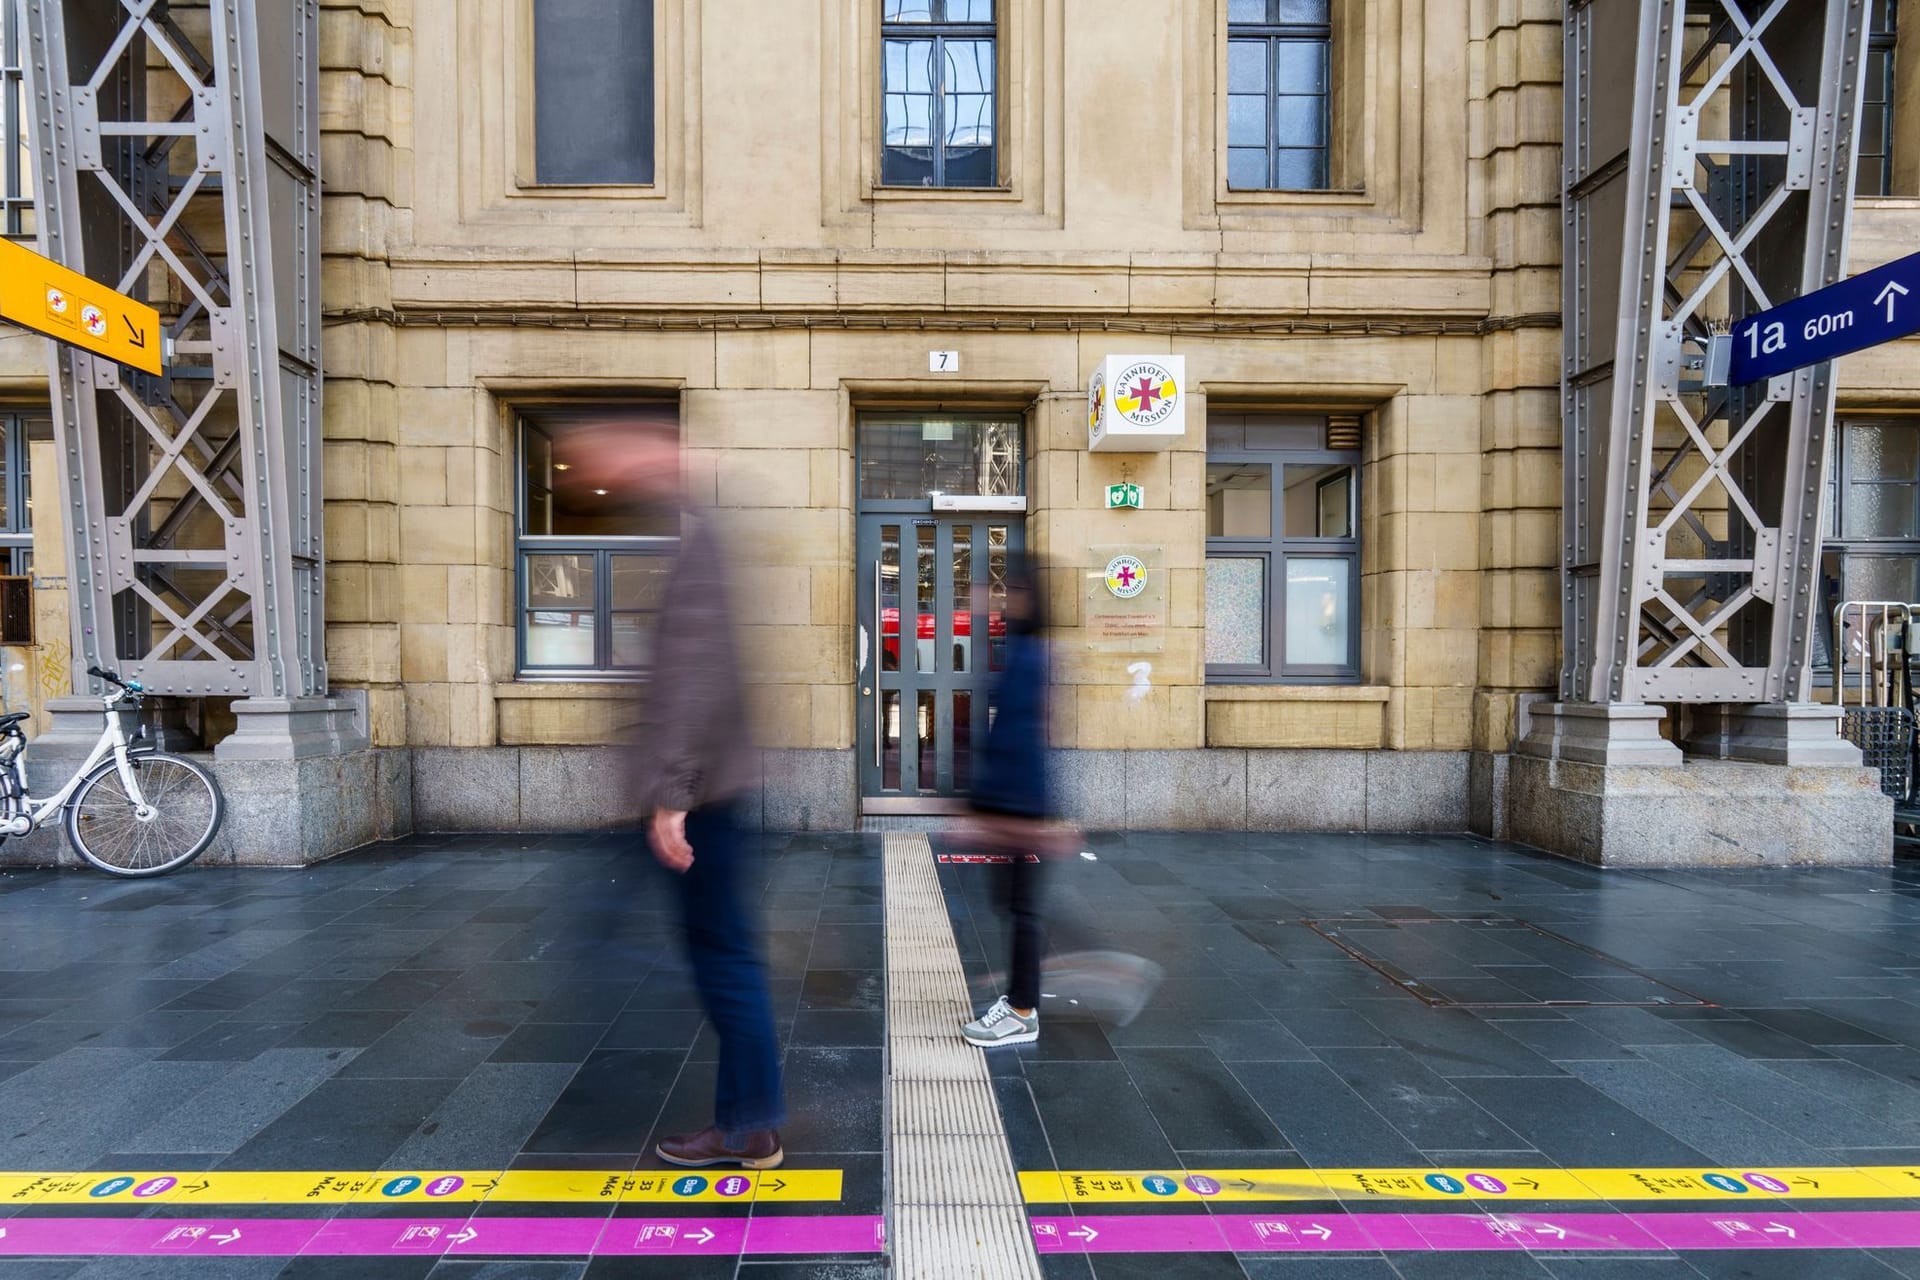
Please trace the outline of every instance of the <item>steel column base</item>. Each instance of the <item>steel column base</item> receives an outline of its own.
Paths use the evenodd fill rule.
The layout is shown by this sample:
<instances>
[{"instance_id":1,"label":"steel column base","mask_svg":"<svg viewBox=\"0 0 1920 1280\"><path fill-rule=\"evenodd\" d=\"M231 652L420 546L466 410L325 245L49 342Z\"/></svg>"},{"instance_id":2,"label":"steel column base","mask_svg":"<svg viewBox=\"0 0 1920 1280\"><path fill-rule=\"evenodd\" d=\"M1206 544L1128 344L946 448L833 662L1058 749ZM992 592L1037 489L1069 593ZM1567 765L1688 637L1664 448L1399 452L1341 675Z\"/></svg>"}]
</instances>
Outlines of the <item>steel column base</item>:
<instances>
[{"instance_id":1,"label":"steel column base","mask_svg":"<svg viewBox=\"0 0 1920 1280\"><path fill-rule=\"evenodd\" d=\"M1531 727L1515 749L1522 755L1594 765L1617 766L1669 767L1682 764L1682 750L1660 736L1659 727L1665 713L1660 706L1623 703L1541 703L1530 708Z\"/></svg>"},{"instance_id":2,"label":"steel column base","mask_svg":"<svg viewBox=\"0 0 1920 1280\"><path fill-rule=\"evenodd\" d=\"M321 756L336 756L369 749L366 731L356 722L354 703L348 699L315 697L295 699L245 699L234 702L235 730L214 748L217 761L264 760L293 760Z\"/></svg>"},{"instance_id":3,"label":"steel column base","mask_svg":"<svg viewBox=\"0 0 1920 1280\"><path fill-rule=\"evenodd\" d=\"M1886 866L1893 858L1893 802L1881 793L1873 769L1790 766L1697 760L1681 767L1607 767L1517 754L1511 758L1507 800L1510 838L1584 863L1604 867Z\"/></svg>"},{"instance_id":4,"label":"steel column base","mask_svg":"<svg viewBox=\"0 0 1920 1280\"><path fill-rule=\"evenodd\" d=\"M1863 757L1858 747L1839 735L1841 716L1839 708L1823 704L1793 703L1750 705L1718 705L1692 709L1685 743L1688 754L1712 759L1741 760L1793 766L1861 767Z\"/></svg>"}]
</instances>

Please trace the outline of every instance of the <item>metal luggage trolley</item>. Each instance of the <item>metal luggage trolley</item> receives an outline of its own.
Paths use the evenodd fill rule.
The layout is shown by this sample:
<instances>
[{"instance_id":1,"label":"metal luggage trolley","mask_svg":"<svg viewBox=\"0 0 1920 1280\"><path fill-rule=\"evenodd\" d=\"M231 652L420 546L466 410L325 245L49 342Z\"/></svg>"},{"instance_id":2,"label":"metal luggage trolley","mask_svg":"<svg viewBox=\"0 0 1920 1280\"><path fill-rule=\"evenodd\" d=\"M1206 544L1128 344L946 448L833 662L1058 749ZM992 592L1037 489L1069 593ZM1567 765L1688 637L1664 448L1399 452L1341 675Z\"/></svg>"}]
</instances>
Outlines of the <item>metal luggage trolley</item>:
<instances>
[{"instance_id":1,"label":"metal luggage trolley","mask_svg":"<svg viewBox=\"0 0 1920 1280\"><path fill-rule=\"evenodd\" d=\"M1879 770L1882 791L1895 801L1896 843L1906 850L1920 849L1920 805L1915 805L1916 753L1915 691L1910 656L1916 639L1916 611L1920 606L1905 602L1847 601L1835 609L1833 647L1835 701L1842 711L1841 733L1862 750L1864 764Z\"/></svg>"}]
</instances>

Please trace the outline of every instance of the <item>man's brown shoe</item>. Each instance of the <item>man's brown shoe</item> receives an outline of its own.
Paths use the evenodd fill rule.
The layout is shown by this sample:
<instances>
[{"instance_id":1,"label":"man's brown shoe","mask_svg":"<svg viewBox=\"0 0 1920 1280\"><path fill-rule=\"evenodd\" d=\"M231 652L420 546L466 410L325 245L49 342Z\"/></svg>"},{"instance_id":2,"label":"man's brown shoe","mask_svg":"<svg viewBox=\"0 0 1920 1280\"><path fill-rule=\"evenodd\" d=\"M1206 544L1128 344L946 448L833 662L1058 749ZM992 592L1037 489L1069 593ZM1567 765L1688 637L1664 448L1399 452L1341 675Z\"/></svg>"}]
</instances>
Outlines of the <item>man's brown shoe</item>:
<instances>
[{"instance_id":1,"label":"man's brown shoe","mask_svg":"<svg viewBox=\"0 0 1920 1280\"><path fill-rule=\"evenodd\" d=\"M736 1165L749 1169L773 1169L781 1165L784 1155L777 1131L771 1129L745 1132L738 1144L728 1144L726 1132L714 1127L693 1134L666 1138L656 1145L656 1154L665 1162L684 1167L704 1167L720 1165Z\"/></svg>"}]
</instances>

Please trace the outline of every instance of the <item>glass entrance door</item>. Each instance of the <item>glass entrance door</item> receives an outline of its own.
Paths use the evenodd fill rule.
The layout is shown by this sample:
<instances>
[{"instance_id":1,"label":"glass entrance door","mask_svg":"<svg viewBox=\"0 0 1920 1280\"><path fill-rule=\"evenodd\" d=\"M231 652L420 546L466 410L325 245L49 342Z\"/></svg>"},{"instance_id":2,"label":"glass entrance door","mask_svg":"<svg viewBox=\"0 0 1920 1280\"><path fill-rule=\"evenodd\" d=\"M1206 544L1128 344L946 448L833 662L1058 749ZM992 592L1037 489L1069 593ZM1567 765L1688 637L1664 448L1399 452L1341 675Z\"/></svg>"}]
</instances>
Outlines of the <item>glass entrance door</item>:
<instances>
[{"instance_id":1,"label":"glass entrance door","mask_svg":"<svg viewBox=\"0 0 1920 1280\"><path fill-rule=\"evenodd\" d=\"M973 748L987 730L987 685L1004 662L1008 554L1021 546L1022 526L1017 516L886 514L861 515L858 532L858 685L862 790L871 811L895 803L963 796L970 790Z\"/></svg>"}]
</instances>

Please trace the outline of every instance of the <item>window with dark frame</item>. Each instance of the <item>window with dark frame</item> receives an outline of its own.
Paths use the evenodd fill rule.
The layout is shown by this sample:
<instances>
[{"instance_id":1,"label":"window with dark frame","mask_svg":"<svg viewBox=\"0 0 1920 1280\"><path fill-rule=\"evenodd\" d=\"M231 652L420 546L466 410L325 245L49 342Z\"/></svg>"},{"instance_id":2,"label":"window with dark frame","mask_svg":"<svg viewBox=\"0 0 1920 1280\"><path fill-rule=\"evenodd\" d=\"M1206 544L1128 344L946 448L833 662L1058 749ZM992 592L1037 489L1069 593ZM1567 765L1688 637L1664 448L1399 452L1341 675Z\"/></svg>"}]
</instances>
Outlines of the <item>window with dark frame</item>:
<instances>
[{"instance_id":1,"label":"window with dark frame","mask_svg":"<svg viewBox=\"0 0 1920 1280\"><path fill-rule=\"evenodd\" d=\"M533 0L535 179L540 185L651 185L655 174L654 0Z\"/></svg>"},{"instance_id":2,"label":"window with dark frame","mask_svg":"<svg viewBox=\"0 0 1920 1280\"><path fill-rule=\"evenodd\" d=\"M1359 681L1359 431L1357 418L1275 413L1210 413L1208 417L1205 643L1208 678L1217 682L1276 681L1307 683L1354 683Z\"/></svg>"},{"instance_id":3,"label":"window with dark frame","mask_svg":"<svg viewBox=\"0 0 1920 1280\"><path fill-rule=\"evenodd\" d=\"M16 239L35 236L32 193L32 148L23 73L23 38L17 5L0 3L0 235Z\"/></svg>"},{"instance_id":4,"label":"window with dark frame","mask_svg":"<svg viewBox=\"0 0 1920 1280\"><path fill-rule=\"evenodd\" d=\"M1329 188L1331 113L1331 0L1228 0L1227 139L1228 189L1235 191L1323 190Z\"/></svg>"},{"instance_id":5,"label":"window with dark frame","mask_svg":"<svg viewBox=\"0 0 1920 1280\"><path fill-rule=\"evenodd\" d=\"M674 512L636 502L609 473L610 460L590 443L611 429L660 430L677 428L676 406L662 403L527 408L520 413L518 433L518 498L516 514L516 595L518 668L522 676L580 678L635 677L649 666L654 618L679 530Z\"/></svg>"},{"instance_id":6,"label":"window with dark frame","mask_svg":"<svg viewBox=\"0 0 1920 1280\"><path fill-rule=\"evenodd\" d=\"M1835 609L1846 601L1883 601L1920 603L1920 418L1866 417L1843 418L1833 434L1829 460L1820 573L1820 623L1812 640L1813 669L1831 678ZM1857 661L1856 639L1849 637L1849 672Z\"/></svg>"},{"instance_id":7,"label":"window with dark frame","mask_svg":"<svg viewBox=\"0 0 1920 1280\"><path fill-rule=\"evenodd\" d=\"M882 0L882 126L881 185L894 187L983 188L998 185L997 130L997 61L995 0Z\"/></svg>"},{"instance_id":8,"label":"window with dark frame","mask_svg":"<svg viewBox=\"0 0 1920 1280\"><path fill-rule=\"evenodd\" d=\"M1870 25L1867 46L1867 63L1860 119L1856 179L1856 195L1888 195L1893 193L1893 166L1895 74L1898 0L1870 0Z\"/></svg>"}]
</instances>

